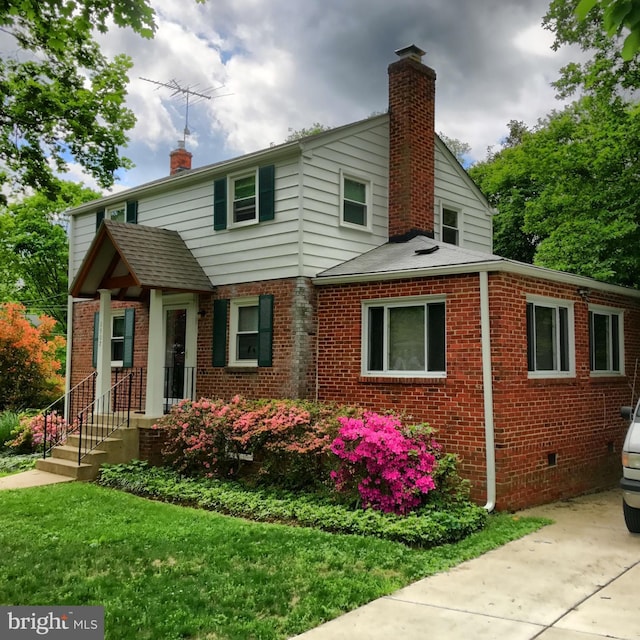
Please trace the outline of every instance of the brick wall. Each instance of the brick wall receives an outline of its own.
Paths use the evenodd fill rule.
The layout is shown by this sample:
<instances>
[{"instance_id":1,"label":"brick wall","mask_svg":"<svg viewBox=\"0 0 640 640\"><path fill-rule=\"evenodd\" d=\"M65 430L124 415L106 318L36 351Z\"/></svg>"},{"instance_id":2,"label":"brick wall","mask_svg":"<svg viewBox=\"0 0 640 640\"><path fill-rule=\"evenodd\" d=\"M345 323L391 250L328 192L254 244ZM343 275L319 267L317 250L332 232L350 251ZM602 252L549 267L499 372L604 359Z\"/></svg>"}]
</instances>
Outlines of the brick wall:
<instances>
[{"instance_id":1,"label":"brick wall","mask_svg":"<svg viewBox=\"0 0 640 640\"><path fill-rule=\"evenodd\" d=\"M574 287L509 275L490 275L490 300L498 509L516 509L614 485L620 475L619 454L625 431L625 423L619 416L619 406L630 403L636 360L640 354L640 311L636 302L617 296L591 293L590 303L625 308L625 376L598 377L590 376L587 305ZM485 444L478 275L469 275L322 287L318 290L319 336L318 386L320 399L357 404L379 410L405 411L414 421L426 421L436 428L444 447L461 455L461 473L473 482L473 497L480 502L486 498ZM447 377L443 380L361 378L361 300L429 294L447 294ZM529 379L527 369L526 294L550 296L575 302L576 377L557 379Z\"/></svg>"},{"instance_id":2,"label":"brick wall","mask_svg":"<svg viewBox=\"0 0 640 640\"><path fill-rule=\"evenodd\" d=\"M266 294L274 294L273 343L273 362L271 367L212 367L213 304L214 296L200 296L200 308L208 311L200 320L198 331L198 352L197 395L202 396L229 399L236 394L251 398L313 398L315 382L315 342L316 322L315 313L316 295L310 280L306 278L294 278L237 285L217 287L215 298L229 299Z\"/></svg>"}]
</instances>

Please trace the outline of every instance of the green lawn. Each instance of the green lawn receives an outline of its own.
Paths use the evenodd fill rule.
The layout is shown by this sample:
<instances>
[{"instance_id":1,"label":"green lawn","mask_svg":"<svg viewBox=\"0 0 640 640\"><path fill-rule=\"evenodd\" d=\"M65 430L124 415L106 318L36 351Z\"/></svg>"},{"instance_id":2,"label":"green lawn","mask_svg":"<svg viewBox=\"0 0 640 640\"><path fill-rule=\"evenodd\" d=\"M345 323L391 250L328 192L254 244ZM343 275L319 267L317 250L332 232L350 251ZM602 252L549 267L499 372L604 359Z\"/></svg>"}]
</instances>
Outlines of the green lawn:
<instances>
[{"instance_id":1,"label":"green lawn","mask_svg":"<svg viewBox=\"0 0 640 640\"><path fill-rule=\"evenodd\" d=\"M0 492L0 605L104 605L106 639L255 639L288 638L417 579L445 569L543 526L543 520L521 519L505 515L492 516L486 529L459 543L426 550L411 549L399 543L272 524L261 524L193 509L150 501L92 484L67 483L45 487Z\"/></svg>"}]
</instances>

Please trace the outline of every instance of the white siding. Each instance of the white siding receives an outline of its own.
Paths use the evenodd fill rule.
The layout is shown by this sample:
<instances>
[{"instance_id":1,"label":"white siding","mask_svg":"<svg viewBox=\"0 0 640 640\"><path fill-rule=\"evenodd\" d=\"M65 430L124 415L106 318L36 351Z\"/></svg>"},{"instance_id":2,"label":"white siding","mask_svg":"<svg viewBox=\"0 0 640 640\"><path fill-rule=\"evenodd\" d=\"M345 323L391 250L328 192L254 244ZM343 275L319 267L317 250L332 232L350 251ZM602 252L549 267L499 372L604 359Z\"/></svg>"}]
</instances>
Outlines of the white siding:
<instances>
[{"instance_id":1,"label":"white siding","mask_svg":"<svg viewBox=\"0 0 640 640\"><path fill-rule=\"evenodd\" d=\"M328 137L322 140L322 144L311 148L303 154L303 191L304 275L313 276L323 270L359 255L386 242L387 238L388 164L388 124L386 119L377 118L354 127L350 132L334 138ZM340 183L341 171L370 181L371 186L372 218L372 230L348 228L340 225Z\"/></svg>"},{"instance_id":2,"label":"white siding","mask_svg":"<svg viewBox=\"0 0 640 640\"><path fill-rule=\"evenodd\" d=\"M459 244L465 248L488 253L492 253L492 215L490 209L473 184L468 176L449 152L444 147L443 143L438 140L436 145L435 166L435 196L434 225L435 239L441 240L441 210L443 206L459 211L460 240Z\"/></svg>"}]
</instances>

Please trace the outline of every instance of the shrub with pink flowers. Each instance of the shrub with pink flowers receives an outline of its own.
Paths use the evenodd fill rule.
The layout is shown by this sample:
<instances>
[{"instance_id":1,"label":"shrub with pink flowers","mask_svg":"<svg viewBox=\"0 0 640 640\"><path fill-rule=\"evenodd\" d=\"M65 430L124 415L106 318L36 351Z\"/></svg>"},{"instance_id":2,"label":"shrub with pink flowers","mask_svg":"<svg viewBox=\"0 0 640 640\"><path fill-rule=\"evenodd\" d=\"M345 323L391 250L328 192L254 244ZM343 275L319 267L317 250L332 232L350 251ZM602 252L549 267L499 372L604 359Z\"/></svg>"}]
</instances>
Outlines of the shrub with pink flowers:
<instances>
[{"instance_id":1,"label":"shrub with pink flowers","mask_svg":"<svg viewBox=\"0 0 640 640\"><path fill-rule=\"evenodd\" d=\"M360 418L340 418L341 428L331 447L332 452L341 460L341 464L331 475L338 491L353 494L356 490L364 506L390 513L407 514L420 506L425 495L436 488L433 476L437 463L436 456L440 451L440 447L433 438L433 431L426 424L405 428L396 416L367 412Z\"/></svg>"},{"instance_id":2,"label":"shrub with pink flowers","mask_svg":"<svg viewBox=\"0 0 640 640\"><path fill-rule=\"evenodd\" d=\"M45 439L45 418L46 420L46 447L48 448L64 439L69 430L69 426L65 418L60 414L55 411L47 414L40 413L34 416L30 415L25 415L20 418L20 426L15 438L8 443L9 447L17 451L24 452L34 452L38 450L42 450Z\"/></svg>"}]
</instances>

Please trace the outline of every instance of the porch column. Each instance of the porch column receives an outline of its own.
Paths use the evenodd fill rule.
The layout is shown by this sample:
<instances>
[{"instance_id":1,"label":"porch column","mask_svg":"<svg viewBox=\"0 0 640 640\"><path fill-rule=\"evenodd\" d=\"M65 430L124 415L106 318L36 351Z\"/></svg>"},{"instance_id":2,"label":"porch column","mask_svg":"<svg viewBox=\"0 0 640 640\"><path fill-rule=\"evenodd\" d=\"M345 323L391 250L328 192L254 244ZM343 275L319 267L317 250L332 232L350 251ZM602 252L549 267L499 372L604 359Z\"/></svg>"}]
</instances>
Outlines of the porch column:
<instances>
[{"instance_id":1,"label":"porch column","mask_svg":"<svg viewBox=\"0 0 640 640\"><path fill-rule=\"evenodd\" d=\"M96 398L100 399L108 392L111 387L111 291L107 289L99 289L100 299L99 317L98 328L98 339L96 365L97 376L96 385ZM108 402L104 406L109 407Z\"/></svg>"},{"instance_id":2,"label":"porch column","mask_svg":"<svg viewBox=\"0 0 640 640\"><path fill-rule=\"evenodd\" d=\"M163 298L161 290L154 289L150 290L149 309L148 356L147 363L145 416L154 418L161 417L164 411L164 360L163 317Z\"/></svg>"}]
</instances>

